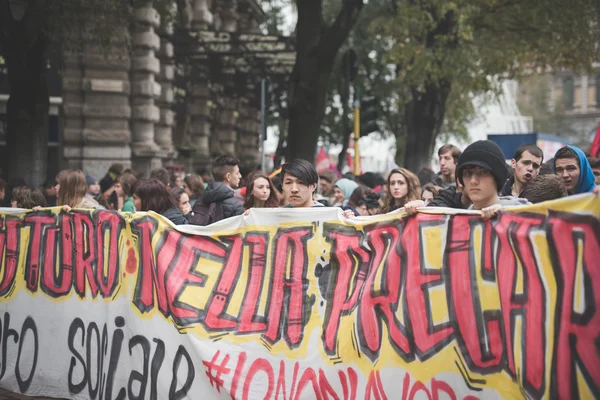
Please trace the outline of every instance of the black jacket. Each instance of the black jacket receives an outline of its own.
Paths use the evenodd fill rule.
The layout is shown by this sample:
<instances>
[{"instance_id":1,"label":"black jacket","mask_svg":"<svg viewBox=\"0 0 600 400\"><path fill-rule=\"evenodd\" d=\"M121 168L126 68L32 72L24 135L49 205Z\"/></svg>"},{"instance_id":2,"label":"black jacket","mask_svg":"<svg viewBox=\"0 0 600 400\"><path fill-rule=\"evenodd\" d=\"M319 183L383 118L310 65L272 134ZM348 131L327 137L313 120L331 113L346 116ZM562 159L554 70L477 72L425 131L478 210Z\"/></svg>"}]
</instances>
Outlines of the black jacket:
<instances>
[{"instance_id":1,"label":"black jacket","mask_svg":"<svg viewBox=\"0 0 600 400\"><path fill-rule=\"evenodd\" d=\"M458 192L456 186L453 186L446 189L441 190L437 196L428 204L428 207L445 207L459 209L464 209L469 208L462 205L462 201L461 203L462 193Z\"/></svg>"},{"instance_id":2,"label":"black jacket","mask_svg":"<svg viewBox=\"0 0 600 400\"><path fill-rule=\"evenodd\" d=\"M168 219L176 225L184 225L189 223L182 213L179 208L175 207L171 207L163 212L161 215L162 215Z\"/></svg>"},{"instance_id":3,"label":"black jacket","mask_svg":"<svg viewBox=\"0 0 600 400\"><path fill-rule=\"evenodd\" d=\"M202 202L207 205L214 203L221 203L223 207L223 215L224 219L243 214L244 210L243 203L234 197L234 191L228 186L220 182L210 182L207 187L202 198Z\"/></svg>"},{"instance_id":4,"label":"black jacket","mask_svg":"<svg viewBox=\"0 0 600 400\"><path fill-rule=\"evenodd\" d=\"M512 189L514 182L514 176L511 176L506 182L501 190L499 194L499 196L512 196Z\"/></svg>"}]
</instances>

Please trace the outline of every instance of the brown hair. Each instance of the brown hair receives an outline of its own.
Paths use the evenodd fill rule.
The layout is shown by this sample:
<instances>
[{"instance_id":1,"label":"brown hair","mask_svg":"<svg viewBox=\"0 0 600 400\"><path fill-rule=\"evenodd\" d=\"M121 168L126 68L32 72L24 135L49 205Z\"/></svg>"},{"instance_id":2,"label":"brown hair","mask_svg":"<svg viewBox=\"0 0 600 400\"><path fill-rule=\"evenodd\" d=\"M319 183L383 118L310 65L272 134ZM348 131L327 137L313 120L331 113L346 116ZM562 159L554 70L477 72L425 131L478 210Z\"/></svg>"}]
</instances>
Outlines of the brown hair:
<instances>
[{"instance_id":1,"label":"brown hair","mask_svg":"<svg viewBox=\"0 0 600 400\"><path fill-rule=\"evenodd\" d=\"M252 195L253 190L255 181L260 178L263 178L267 180L270 188L270 193L269 198L265 201L264 208L275 208L279 207L280 201L280 197L279 193L273 184L272 180L265 173L261 171L251 173L248 177L248 184L246 189L246 193L244 205L244 208L247 209L254 207L254 198Z\"/></svg>"},{"instance_id":2,"label":"brown hair","mask_svg":"<svg viewBox=\"0 0 600 400\"><path fill-rule=\"evenodd\" d=\"M434 196L435 198L439 193L439 189L435 185L431 183L426 183L421 189L421 196L423 192L427 191L431 192Z\"/></svg>"},{"instance_id":3,"label":"brown hair","mask_svg":"<svg viewBox=\"0 0 600 400\"><path fill-rule=\"evenodd\" d=\"M197 175L189 175L184 178L184 182L188 187L192 193L195 198L199 198L203 195L204 191L204 182L201 176Z\"/></svg>"},{"instance_id":4,"label":"brown hair","mask_svg":"<svg viewBox=\"0 0 600 400\"><path fill-rule=\"evenodd\" d=\"M169 193L172 195L176 202L179 207L179 205L181 196L184 194L187 194L185 190L181 188L177 187L169 190Z\"/></svg>"},{"instance_id":5,"label":"brown hair","mask_svg":"<svg viewBox=\"0 0 600 400\"><path fill-rule=\"evenodd\" d=\"M21 208L31 209L37 206L44 207L48 206L45 197L42 192L38 189L34 189L27 187L19 187L12 191L12 200L15 200L17 202L17 206Z\"/></svg>"},{"instance_id":6,"label":"brown hair","mask_svg":"<svg viewBox=\"0 0 600 400\"><path fill-rule=\"evenodd\" d=\"M216 182L223 182L225 179L227 173L232 173L235 166L239 166L240 160L231 156L225 156L220 156L216 158L212 161L212 173L213 177Z\"/></svg>"},{"instance_id":7,"label":"brown hair","mask_svg":"<svg viewBox=\"0 0 600 400\"><path fill-rule=\"evenodd\" d=\"M109 168L109 172L110 172L117 175L121 174L121 173L123 170L123 165L119 163L113 163Z\"/></svg>"},{"instance_id":8,"label":"brown hair","mask_svg":"<svg viewBox=\"0 0 600 400\"><path fill-rule=\"evenodd\" d=\"M165 185L157 179L140 179L135 182L132 189L133 195L135 195L141 200L141 209L137 211L148 211L150 210L160 214L172 207L177 207L177 203L173 197L168 191Z\"/></svg>"},{"instance_id":9,"label":"brown hair","mask_svg":"<svg viewBox=\"0 0 600 400\"><path fill-rule=\"evenodd\" d=\"M420 200L421 196L420 182L417 176L410 171L404 168L398 168L392 170L388 176L386 183L388 188L384 204L384 214L403 206L408 202L414 200ZM390 188L390 182L392 174L401 174L406 180L408 188L407 195L402 199L401 199L399 204L396 204L396 199L393 198Z\"/></svg>"},{"instance_id":10,"label":"brown hair","mask_svg":"<svg viewBox=\"0 0 600 400\"><path fill-rule=\"evenodd\" d=\"M588 160L590 165L592 169L599 169L600 167L600 158L590 157L588 157ZM1 186L0 188L1 190Z\"/></svg>"},{"instance_id":11,"label":"brown hair","mask_svg":"<svg viewBox=\"0 0 600 400\"><path fill-rule=\"evenodd\" d=\"M349 197L347 204L349 206L355 208L355 209L359 207L361 199L362 199L366 192L366 187L362 185L358 185L353 191Z\"/></svg>"},{"instance_id":12,"label":"brown hair","mask_svg":"<svg viewBox=\"0 0 600 400\"><path fill-rule=\"evenodd\" d=\"M57 205L61 206L66 205L73 208L77 206L86 195L88 187L85 176L81 170L63 170L57 175L56 179L59 186L57 201Z\"/></svg>"},{"instance_id":13,"label":"brown hair","mask_svg":"<svg viewBox=\"0 0 600 400\"><path fill-rule=\"evenodd\" d=\"M457 164L462 152L457 146L450 144L444 144L439 148L438 153L438 157L450 151L456 165Z\"/></svg>"},{"instance_id":14,"label":"brown hair","mask_svg":"<svg viewBox=\"0 0 600 400\"><path fill-rule=\"evenodd\" d=\"M520 197L526 199L532 203L537 203L566 197L568 194L567 190L564 186L560 177L556 175L547 174L543 175L539 175L535 178L525 185Z\"/></svg>"},{"instance_id":15,"label":"brown hair","mask_svg":"<svg viewBox=\"0 0 600 400\"><path fill-rule=\"evenodd\" d=\"M543 163L543 157L544 155L542 149L537 146L538 145L532 144L521 144L517 149L515 153L513 159L514 157L515 161L519 161L521 158L524 152L527 151L534 156L537 157L541 158Z\"/></svg>"},{"instance_id":16,"label":"brown hair","mask_svg":"<svg viewBox=\"0 0 600 400\"><path fill-rule=\"evenodd\" d=\"M579 158L575 151L573 150L569 147L568 146L564 146L556 152L555 157L554 155L554 160L561 159L575 159L579 161Z\"/></svg>"},{"instance_id":17,"label":"brown hair","mask_svg":"<svg viewBox=\"0 0 600 400\"><path fill-rule=\"evenodd\" d=\"M5 189L7 185L6 181L4 181L4 180L0 178L0 191Z\"/></svg>"},{"instance_id":18,"label":"brown hair","mask_svg":"<svg viewBox=\"0 0 600 400\"><path fill-rule=\"evenodd\" d=\"M121 175L118 179L118 181L121 185L123 191L128 198L132 196L133 194L133 186L136 181L137 181L137 177L132 173L128 173L126 172Z\"/></svg>"},{"instance_id":19,"label":"brown hair","mask_svg":"<svg viewBox=\"0 0 600 400\"><path fill-rule=\"evenodd\" d=\"M163 183L167 187L170 183L170 176L169 172L166 168L162 167L158 168L151 171L151 179L156 179Z\"/></svg>"}]
</instances>

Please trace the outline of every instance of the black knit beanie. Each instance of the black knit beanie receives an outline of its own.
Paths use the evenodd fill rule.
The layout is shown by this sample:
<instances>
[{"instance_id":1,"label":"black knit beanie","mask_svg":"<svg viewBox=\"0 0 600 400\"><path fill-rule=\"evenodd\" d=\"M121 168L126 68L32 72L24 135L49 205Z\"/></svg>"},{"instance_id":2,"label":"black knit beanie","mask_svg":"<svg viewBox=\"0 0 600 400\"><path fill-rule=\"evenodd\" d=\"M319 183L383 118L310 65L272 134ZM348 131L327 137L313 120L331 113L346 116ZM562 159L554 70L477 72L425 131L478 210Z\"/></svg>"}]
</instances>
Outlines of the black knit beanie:
<instances>
[{"instance_id":1,"label":"black knit beanie","mask_svg":"<svg viewBox=\"0 0 600 400\"><path fill-rule=\"evenodd\" d=\"M458 161L457 170L457 176L461 184L465 185L461 174L466 166L477 166L491 172L495 179L497 186L499 192L502 189L508 177L508 170L504 154L497 144L489 140L481 140L473 143L466 148L462 153Z\"/></svg>"}]
</instances>

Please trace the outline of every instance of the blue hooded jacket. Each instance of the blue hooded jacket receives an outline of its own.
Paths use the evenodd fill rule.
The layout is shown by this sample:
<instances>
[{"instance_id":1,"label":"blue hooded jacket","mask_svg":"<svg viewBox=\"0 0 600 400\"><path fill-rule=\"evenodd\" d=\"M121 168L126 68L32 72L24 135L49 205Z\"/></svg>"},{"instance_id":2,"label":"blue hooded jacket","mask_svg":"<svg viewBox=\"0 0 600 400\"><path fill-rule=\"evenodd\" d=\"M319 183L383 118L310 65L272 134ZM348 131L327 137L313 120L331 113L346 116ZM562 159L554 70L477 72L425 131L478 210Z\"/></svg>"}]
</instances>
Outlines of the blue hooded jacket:
<instances>
[{"instance_id":1,"label":"blue hooded jacket","mask_svg":"<svg viewBox=\"0 0 600 400\"><path fill-rule=\"evenodd\" d=\"M596 187L594 174L588 160L583 151L576 147L568 145L568 147L574 151L578 157L580 170L580 174L578 184L576 190L574 194L578 194L592 192L595 187ZM556 174L556 159L554 162L554 171Z\"/></svg>"}]
</instances>

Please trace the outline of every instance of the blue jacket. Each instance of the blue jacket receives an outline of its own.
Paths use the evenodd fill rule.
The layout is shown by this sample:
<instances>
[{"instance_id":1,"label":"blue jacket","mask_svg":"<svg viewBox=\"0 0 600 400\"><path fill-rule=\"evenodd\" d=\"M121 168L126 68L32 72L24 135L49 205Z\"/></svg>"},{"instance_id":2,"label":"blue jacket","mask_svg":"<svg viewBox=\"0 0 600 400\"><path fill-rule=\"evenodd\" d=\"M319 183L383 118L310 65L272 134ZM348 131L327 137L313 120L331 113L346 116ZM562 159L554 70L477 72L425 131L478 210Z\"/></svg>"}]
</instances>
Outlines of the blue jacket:
<instances>
[{"instance_id":1,"label":"blue jacket","mask_svg":"<svg viewBox=\"0 0 600 400\"><path fill-rule=\"evenodd\" d=\"M578 184L576 190L574 194L578 194L592 192L595 187L596 187L594 174L587 158L582 150L576 147L568 145L578 156L580 170L580 174ZM556 161L554 161L554 170L556 173Z\"/></svg>"}]
</instances>

